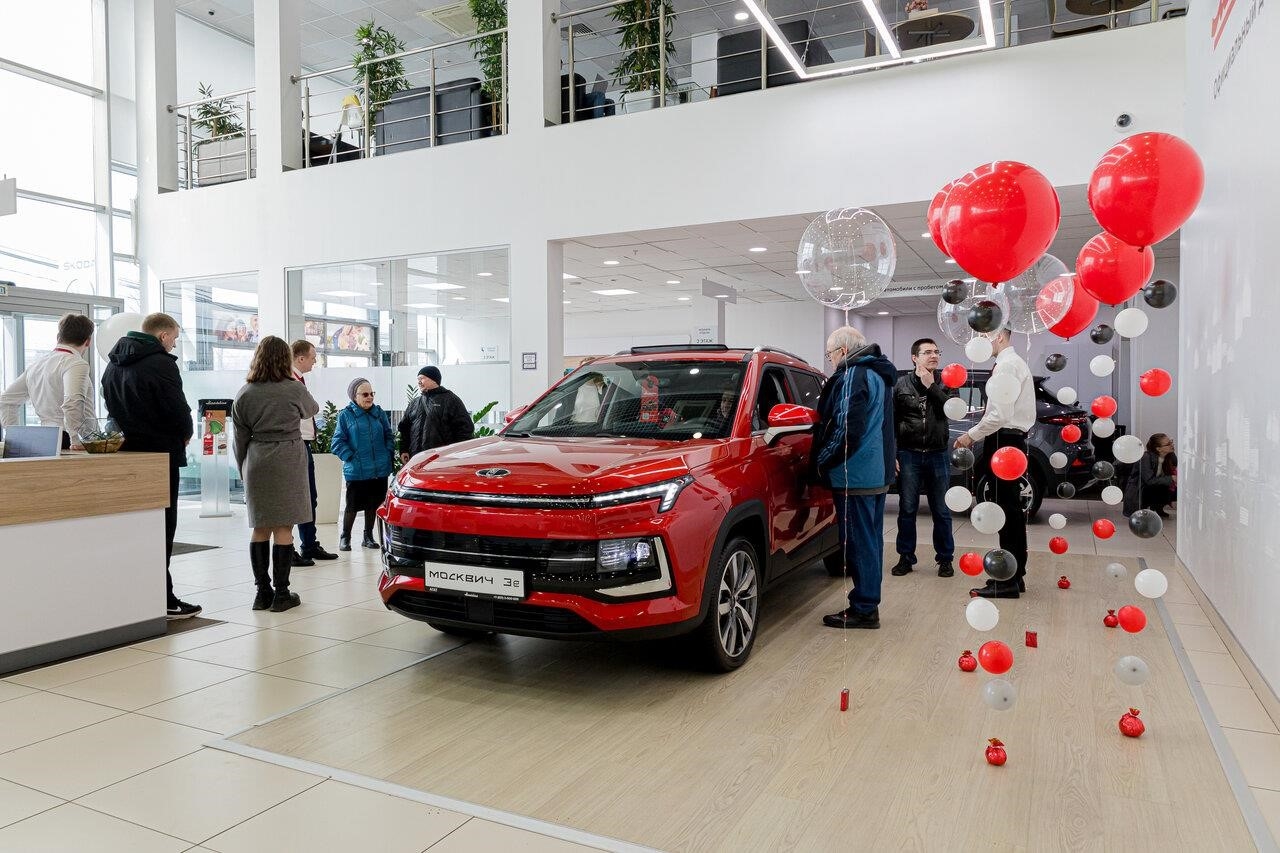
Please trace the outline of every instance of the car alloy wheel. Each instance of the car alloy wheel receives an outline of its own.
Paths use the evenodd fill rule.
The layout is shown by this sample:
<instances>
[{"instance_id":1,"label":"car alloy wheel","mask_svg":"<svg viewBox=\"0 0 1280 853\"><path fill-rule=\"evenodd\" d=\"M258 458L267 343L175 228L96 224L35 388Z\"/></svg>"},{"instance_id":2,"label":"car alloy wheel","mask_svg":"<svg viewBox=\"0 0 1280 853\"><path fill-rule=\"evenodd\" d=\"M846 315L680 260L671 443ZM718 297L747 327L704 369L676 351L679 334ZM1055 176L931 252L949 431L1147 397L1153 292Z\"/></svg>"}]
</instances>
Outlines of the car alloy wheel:
<instances>
[{"instance_id":1,"label":"car alloy wheel","mask_svg":"<svg viewBox=\"0 0 1280 853\"><path fill-rule=\"evenodd\" d=\"M729 658L736 658L744 654L749 647L754 636L758 603L758 576L754 559L746 550L736 550L730 553L721 574L717 602L717 632L722 650Z\"/></svg>"}]
</instances>

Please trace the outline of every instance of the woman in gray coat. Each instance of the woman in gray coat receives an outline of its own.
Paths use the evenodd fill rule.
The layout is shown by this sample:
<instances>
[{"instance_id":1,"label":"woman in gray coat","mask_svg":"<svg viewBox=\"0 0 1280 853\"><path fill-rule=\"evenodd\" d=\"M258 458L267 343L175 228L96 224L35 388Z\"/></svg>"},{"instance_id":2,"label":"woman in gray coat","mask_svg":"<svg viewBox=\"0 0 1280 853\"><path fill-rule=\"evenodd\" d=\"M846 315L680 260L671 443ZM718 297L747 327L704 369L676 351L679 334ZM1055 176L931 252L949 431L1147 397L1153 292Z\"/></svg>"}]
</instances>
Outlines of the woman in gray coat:
<instances>
[{"instance_id":1,"label":"woman in gray coat","mask_svg":"<svg viewBox=\"0 0 1280 853\"><path fill-rule=\"evenodd\" d=\"M288 591L293 552L292 527L312 519L306 449L301 439L300 420L313 418L320 409L303 384L294 380L290 345L277 336L268 336L259 343L251 363L246 383L237 394L231 412L235 430L235 457L245 488L248 517L251 528L250 555L257 592L252 609L281 612L301 604L299 595Z\"/></svg>"}]
</instances>

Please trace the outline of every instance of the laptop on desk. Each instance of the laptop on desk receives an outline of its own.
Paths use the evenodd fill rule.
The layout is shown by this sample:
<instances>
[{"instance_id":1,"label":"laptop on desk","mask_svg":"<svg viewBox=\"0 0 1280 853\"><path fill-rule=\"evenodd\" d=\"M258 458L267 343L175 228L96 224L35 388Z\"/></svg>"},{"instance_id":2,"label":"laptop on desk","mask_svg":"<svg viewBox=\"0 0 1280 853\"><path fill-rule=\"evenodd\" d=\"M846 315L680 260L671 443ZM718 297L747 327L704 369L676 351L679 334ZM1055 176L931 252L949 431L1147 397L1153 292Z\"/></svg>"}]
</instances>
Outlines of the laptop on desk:
<instances>
[{"instance_id":1,"label":"laptop on desk","mask_svg":"<svg viewBox=\"0 0 1280 853\"><path fill-rule=\"evenodd\" d=\"M3 436L3 458L38 458L57 457L61 449L61 428L54 426L13 426L5 429Z\"/></svg>"}]
</instances>

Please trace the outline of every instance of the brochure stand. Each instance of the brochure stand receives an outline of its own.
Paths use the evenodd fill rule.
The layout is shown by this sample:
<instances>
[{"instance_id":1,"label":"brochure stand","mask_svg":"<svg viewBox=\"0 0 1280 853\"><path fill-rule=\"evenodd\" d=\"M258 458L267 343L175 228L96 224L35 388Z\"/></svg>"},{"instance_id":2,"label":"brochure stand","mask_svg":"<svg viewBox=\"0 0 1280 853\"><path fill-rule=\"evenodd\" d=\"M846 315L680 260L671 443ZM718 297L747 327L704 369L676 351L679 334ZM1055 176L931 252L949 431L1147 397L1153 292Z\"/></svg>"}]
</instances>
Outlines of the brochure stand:
<instances>
[{"instance_id":1,"label":"brochure stand","mask_svg":"<svg viewBox=\"0 0 1280 853\"><path fill-rule=\"evenodd\" d=\"M199 399L199 407L201 418L201 518L231 516L230 505L230 471L227 434L228 416L232 401L228 399Z\"/></svg>"}]
</instances>

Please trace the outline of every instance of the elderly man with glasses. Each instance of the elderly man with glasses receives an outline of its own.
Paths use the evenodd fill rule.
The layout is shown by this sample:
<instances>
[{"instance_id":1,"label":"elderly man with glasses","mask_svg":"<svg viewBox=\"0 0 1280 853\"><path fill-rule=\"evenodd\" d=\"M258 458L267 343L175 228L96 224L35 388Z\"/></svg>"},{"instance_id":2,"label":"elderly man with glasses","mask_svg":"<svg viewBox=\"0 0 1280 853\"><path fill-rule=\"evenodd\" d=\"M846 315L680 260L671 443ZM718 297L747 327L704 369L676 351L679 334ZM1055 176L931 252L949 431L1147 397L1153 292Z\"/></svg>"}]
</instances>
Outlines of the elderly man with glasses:
<instances>
[{"instance_id":1,"label":"elderly man with glasses","mask_svg":"<svg viewBox=\"0 0 1280 853\"><path fill-rule=\"evenodd\" d=\"M936 374L942 353L934 339L922 338L912 343L911 354L914 370L898 379L893 395L897 451L899 506L896 548L900 558L890 574L900 577L911 572L916 562L916 522L922 490L927 497L933 522L932 537L939 577L953 577L954 544L951 517L945 502L945 494L950 484L949 429L943 406L956 393L945 387Z\"/></svg>"}]
</instances>

